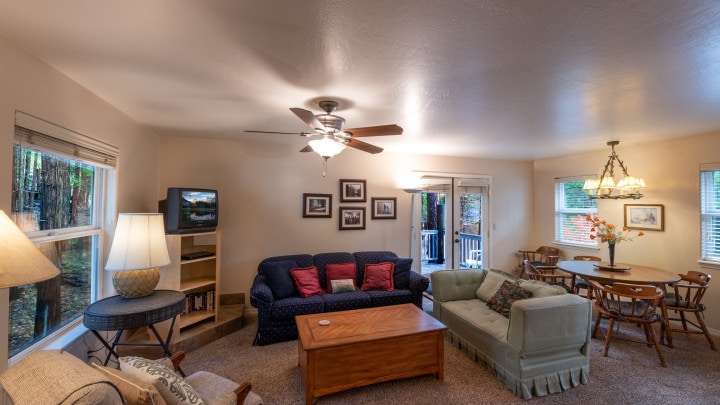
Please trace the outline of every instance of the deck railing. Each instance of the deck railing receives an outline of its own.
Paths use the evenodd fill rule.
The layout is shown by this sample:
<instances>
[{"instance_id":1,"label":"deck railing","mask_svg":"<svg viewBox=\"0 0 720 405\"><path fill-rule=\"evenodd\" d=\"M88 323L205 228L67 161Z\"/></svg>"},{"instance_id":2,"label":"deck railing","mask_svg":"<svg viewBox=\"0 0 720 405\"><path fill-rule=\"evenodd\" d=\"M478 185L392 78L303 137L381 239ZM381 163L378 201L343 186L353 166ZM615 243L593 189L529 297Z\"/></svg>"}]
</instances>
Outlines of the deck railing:
<instances>
[{"instance_id":1,"label":"deck railing","mask_svg":"<svg viewBox=\"0 0 720 405\"><path fill-rule=\"evenodd\" d=\"M459 244L461 262L460 265L461 268L482 267L482 236L464 233L460 233ZM439 238L445 236L440 234L438 230L423 230L421 236L421 261L430 262L437 260L439 256Z\"/></svg>"}]
</instances>

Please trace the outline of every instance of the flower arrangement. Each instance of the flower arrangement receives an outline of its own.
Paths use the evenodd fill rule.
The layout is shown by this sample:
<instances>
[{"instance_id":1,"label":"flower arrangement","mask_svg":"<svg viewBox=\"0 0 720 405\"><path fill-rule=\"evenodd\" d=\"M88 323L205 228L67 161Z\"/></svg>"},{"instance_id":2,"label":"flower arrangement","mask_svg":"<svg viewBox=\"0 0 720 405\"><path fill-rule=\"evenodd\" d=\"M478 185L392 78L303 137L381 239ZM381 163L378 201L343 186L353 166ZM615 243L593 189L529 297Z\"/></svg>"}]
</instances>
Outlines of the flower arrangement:
<instances>
[{"instance_id":1,"label":"flower arrangement","mask_svg":"<svg viewBox=\"0 0 720 405\"><path fill-rule=\"evenodd\" d=\"M624 240L631 241L636 237L639 237L644 235L643 231L639 231L636 236L631 237L629 228L624 225L621 229L614 225L598 218L597 216L589 215L585 219L592 223L590 238L593 239L599 238L602 243L607 242L612 245L617 244Z\"/></svg>"}]
</instances>

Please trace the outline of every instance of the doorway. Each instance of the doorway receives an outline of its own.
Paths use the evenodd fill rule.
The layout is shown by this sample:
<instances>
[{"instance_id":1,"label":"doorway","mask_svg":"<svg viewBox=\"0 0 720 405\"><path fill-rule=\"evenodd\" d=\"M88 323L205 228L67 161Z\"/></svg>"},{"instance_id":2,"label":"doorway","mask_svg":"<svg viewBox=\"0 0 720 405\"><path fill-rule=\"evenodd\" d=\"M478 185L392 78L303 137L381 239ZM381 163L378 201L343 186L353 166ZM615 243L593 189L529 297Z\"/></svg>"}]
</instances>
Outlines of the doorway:
<instances>
[{"instance_id":1,"label":"doorway","mask_svg":"<svg viewBox=\"0 0 720 405\"><path fill-rule=\"evenodd\" d=\"M489 213L489 190L490 180L488 176L465 177L435 176L422 176L423 192L419 194L421 205L414 215L420 217L412 221L420 224L419 235L414 235L413 240L418 241L414 247L419 257L421 274L428 275L437 270L471 268L488 268L490 264L488 223Z\"/></svg>"}]
</instances>

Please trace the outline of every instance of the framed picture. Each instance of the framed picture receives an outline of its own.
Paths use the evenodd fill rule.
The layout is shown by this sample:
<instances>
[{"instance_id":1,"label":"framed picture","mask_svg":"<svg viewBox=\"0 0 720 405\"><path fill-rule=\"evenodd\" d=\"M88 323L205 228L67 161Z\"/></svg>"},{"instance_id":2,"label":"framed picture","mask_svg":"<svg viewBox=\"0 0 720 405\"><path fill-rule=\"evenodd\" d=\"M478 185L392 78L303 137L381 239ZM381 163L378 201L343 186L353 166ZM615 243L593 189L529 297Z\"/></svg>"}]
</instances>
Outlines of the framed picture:
<instances>
[{"instance_id":1,"label":"framed picture","mask_svg":"<svg viewBox=\"0 0 720 405\"><path fill-rule=\"evenodd\" d=\"M365 207L339 207L339 230L352 230L365 229Z\"/></svg>"},{"instance_id":2,"label":"framed picture","mask_svg":"<svg viewBox=\"0 0 720 405\"><path fill-rule=\"evenodd\" d=\"M332 214L332 194L321 194L303 193L303 218L331 218Z\"/></svg>"},{"instance_id":3,"label":"framed picture","mask_svg":"<svg viewBox=\"0 0 720 405\"><path fill-rule=\"evenodd\" d=\"M348 179L340 179L340 202L366 202L366 180Z\"/></svg>"},{"instance_id":4,"label":"framed picture","mask_svg":"<svg viewBox=\"0 0 720 405\"><path fill-rule=\"evenodd\" d=\"M646 230L651 230L664 231L664 206L660 204L625 204L624 221L625 226L631 229Z\"/></svg>"},{"instance_id":5,"label":"framed picture","mask_svg":"<svg viewBox=\"0 0 720 405\"><path fill-rule=\"evenodd\" d=\"M371 200L371 204L372 210L371 215L372 219L396 219L396 197L373 197Z\"/></svg>"}]
</instances>

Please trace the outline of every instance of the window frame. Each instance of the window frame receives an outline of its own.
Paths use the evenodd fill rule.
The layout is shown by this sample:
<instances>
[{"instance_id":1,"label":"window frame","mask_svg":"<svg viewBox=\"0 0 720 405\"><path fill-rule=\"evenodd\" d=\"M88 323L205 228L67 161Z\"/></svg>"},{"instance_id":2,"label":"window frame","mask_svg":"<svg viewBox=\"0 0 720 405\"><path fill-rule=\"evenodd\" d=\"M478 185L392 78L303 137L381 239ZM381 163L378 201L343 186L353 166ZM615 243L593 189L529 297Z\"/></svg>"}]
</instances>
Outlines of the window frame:
<instances>
[{"instance_id":1,"label":"window frame","mask_svg":"<svg viewBox=\"0 0 720 405\"><path fill-rule=\"evenodd\" d=\"M720 176L720 163L713 164L704 164L700 165L699 179L700 219L700 263L708 266L717 268L720 267L720 249L711 249L710 245L720 245L720 229L713 231L713 221L716 224L720 223L720 187L707 183L713 175L713 173L717 173L716 176ZM717 251L714 256L708 252L713 250ZM714 206L719 208L713 208L708 206ZM713 187L709 191L708 187Z\"/></svg>"},{"instance_id":2,"label":"window frame","mask_svg":"<svg viewBox=\"0 0 720 405\"><path fill-rule=\"evenodd\" d=\"M58 229L25 232L26 236L35 244L90 237L91 241L89 264L91 268L89 273L90 303L97 301L101 295L105 272L102 266L105 218L111 196L116 194L110 187L116 187L116 162L119 152L117 148L94 139L16 110L15 135L12 148L30 149L55 158L70 160L93 166L94 172L92 199L92 224ZM82 335L85 331L82 325L82 312L79 315L13 355L8 344L8 364L14 364L31 352L38 349L59 348ZM47 137L36 144L28 141L27 132ZM68 153L68 145L74 146L80 152L73 156ZM10 318L8 318L8 333L10 330ZM58 150L53 149L54 144L58 145Z\"/></svg>"},{"instance_id":3,"label":"window frame","mask_svg":"<svg viewBox=\"0 0 720 405\"><path fill-rule=\"evenodd\" d=\"M590 239L589 224L588 225L588 239L585 241L570 239L564 237L564 224L563 217L568 214L577 214L584 217L590 214L597 215L598 211L597 200L590 199L589 194L587 198L595 207L571 208L566 207L565 185L568 183L574 183L583 181L589 176L574 176L568 177L556 178L554 184L554 239L556 244L582 248L599 248L599 244L597 240Z\"/></svg>"}]
</instances>

